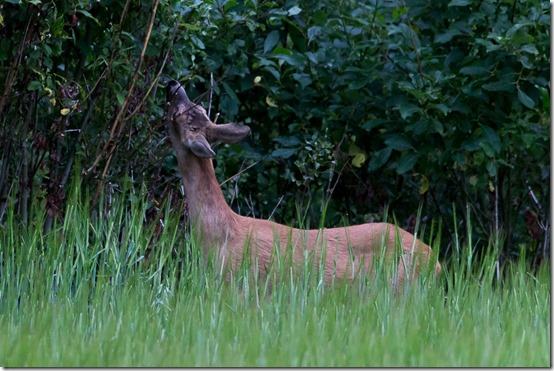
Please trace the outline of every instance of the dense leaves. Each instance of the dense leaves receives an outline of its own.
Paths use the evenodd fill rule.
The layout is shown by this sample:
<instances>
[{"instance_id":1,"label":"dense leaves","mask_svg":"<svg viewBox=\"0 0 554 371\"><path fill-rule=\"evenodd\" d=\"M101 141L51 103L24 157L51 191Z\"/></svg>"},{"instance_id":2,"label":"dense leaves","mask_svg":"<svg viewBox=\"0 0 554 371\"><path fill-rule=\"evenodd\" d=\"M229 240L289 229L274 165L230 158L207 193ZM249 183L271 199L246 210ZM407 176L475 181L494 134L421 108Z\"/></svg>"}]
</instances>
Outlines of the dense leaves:
<instances>
[{"instance_id":1,"label":"dense leaves","mask_svg":"<svg viewBox=\"0 0 554 371\"><path fill-rule=\"evenodd\" d=\"M163 198L177 184L175 164L161 124L164 104L163 80L178 77L195 98L203 102L217 121L240 121L252 127L252 137L243 144L217 148L217 173L221 181L249 168L223 185L231 205L242 213L293 223L306 217L314 224L322 217L322 205L327 202L325 226L382 220L387 204L401 226L411 229L420 205L423 225L442 219L442 255L448 256L455 229L465 229L471 213L474 238L485 240L496 234L507 258L526 248L536 259L547 255L549 228L549 38L549 3L538 1L465 0L409 1L375 0L366 2L221 0L205 1L35 1L11 0L0 7L0 81L5 82L0 98L0 196L0 222L9 197L14 196L24 223L33 202L44 202L51 221L63 217L64 190L75 165L82 172L94 198L101 190L115 191L123 178L131 178L137 186L146 181L152 200Z\"/></svg>"}]
</instances>

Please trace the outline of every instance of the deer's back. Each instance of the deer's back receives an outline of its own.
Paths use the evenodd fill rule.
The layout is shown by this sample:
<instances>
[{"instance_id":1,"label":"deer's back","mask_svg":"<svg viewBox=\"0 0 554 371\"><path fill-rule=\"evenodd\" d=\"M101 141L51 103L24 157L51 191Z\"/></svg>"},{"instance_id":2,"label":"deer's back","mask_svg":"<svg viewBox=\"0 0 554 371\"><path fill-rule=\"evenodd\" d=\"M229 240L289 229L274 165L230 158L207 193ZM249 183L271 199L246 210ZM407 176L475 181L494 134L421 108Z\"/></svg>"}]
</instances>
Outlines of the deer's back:
<instances>
[{"instance_id":1,"label":"deer's back","mask_svg":"<svg viewBox=\"0 0 554 371\"><path fill-rule=\"evenodd\" d=\"M421 263L425 264L429 261L431 249L408 232L389 223L370 223L346 227L305 230L290 227L266 220L238 216L237 225L240 229L234 234L234 240L230 241L234 265L239 264L242 260L245 248L249 248L251 257L257 259L257 266L261 269L270 265L271 256L278 249L281 256L292 256L294 262L299 263L308 258L316 268L325 256L325 281L333 280L333 276L340 278L351 275L353 270L363 269L370 270L374 260L381 257L381 253L385 252L385 257L388 261L395 256L404 264L402 276L407 264L418 269ZM441 271L438 262L435 268L437 274Z\"/></svg>"}]
</instances>

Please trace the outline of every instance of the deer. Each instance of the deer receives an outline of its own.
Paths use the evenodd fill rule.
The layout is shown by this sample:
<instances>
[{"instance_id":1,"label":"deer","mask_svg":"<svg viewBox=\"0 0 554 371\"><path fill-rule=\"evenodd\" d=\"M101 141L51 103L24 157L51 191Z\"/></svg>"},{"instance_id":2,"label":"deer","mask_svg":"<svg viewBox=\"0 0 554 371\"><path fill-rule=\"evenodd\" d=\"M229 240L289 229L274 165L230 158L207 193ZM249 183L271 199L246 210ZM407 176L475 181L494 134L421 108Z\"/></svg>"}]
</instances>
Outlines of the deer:
<instances>
[{"instance_id":1,"label":"deer","mask_svg":"<svg viewBox=\"0 0 554 371\"><path fill-rule=\"evenodd\" d=\"M248 126L235 123L216 124L210 120L201 104L191 101L182 85L173 79L166 84L167 102L165 116L165 125L175 153L188 207L189 219L194 225L202 243L205 256L212 250L219 264L229 266L231 270L239 268L244 257L248 256L256 262L251 268L257 267L259 276L265 277L273 254L277 252L285 256L288 250L294 264L302 264L308 255L317 269L323 269L323 281L327 284L343 279L353 279L355 272L363 269L370 271L375 258L384 256L389 261L396 261L392 284L395 289L415 279L423 268L433 269L438 277L442 267L437 259L432 259L432 249L409 232L390 223L376 222L350 226L304 230L284 225L268 220L242 216L232 210L226 201L216 177L212 160L216 154L211 145L216 142L229 144L238 143L252 132Z\"/></svg>"}]
</instances>

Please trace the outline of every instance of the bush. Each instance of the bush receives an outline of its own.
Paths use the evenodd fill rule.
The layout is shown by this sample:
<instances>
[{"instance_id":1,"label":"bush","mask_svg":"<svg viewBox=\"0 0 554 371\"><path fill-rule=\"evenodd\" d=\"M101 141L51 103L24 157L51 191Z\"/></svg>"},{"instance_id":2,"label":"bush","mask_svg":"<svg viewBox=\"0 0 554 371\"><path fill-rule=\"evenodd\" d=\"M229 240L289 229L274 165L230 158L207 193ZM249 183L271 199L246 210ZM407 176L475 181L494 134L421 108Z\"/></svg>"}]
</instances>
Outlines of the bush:
<instances>
[{"instance_id":1,"label":"bush","mask_svg":"<svg viewBox=\"0 0 554 371\"><path fill-rule=\"evenodd\" d=\"M220 112L219 122L235 120L246 123L254 130L250 142L218 148L217 174L221 182L252 164L252 168L224 185L224 192L241 213L295 224L297 203L311 221L318 221L322 206L327 200L326 226L381 220L387 204L403 227L413 229L416 211L421 204L423 226L438 218L443 220L442 255L449 257L455 229L468 225L466 206L473 218L474 242L496 235L506 258L516 257L522 247L537 261L548 255L549 200L549 3L536 1L520 2L455 0L421 1L298 1L163 1L150 4L129 1L67 2L10 0L0 9L0 80L6 83L0 99L0 141L2 148L0 172L0 222L10 194L17 198L19 216L24 223L35 200L46 203L48 229L54 218L63 218L61 210L72 165L82 163L85 185L97 187L92 198L105 188L113 192L124 178L131 178L137 187L145 181L152 199L165 198L177 182L175 164L162 127L164 78L179 78L193 97L211 106L211 117Z\"/></svg>"}]
</instances>

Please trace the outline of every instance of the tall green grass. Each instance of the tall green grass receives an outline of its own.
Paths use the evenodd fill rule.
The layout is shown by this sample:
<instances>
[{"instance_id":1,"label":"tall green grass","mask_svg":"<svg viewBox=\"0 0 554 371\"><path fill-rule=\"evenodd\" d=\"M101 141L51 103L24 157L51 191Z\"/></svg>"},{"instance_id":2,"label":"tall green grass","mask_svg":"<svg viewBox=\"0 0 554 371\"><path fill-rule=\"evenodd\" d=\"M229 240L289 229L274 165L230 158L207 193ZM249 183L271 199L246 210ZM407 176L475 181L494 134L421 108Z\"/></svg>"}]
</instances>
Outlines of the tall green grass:
<instances>
[{"instance_id":1,"label":"tall green grass","mask_svg":"<svg viewBox=\"0 0 554 371\"><path fill-rule=\"evenodd\" d=\"M455 246L455 257L437 280L429 274L405 290L394 294L385 279L373 281L361 274L351 282L337 282L331 287L322 284L320 273L306 265L290 276L284 258L275 260L273 274L288 278L277 281L252 277L248 260L226 283L218 266L203 262L202 249L180 225L178 213L163 205L163 229L158 236L153 226L143 220L149 205L145 198L127 189L103 199L93 211L79 186L75 185L68 196L65 218L47 234L43 233L44 208L36 204L29 226L23 226L15 219L15 204L10 205L0 230L0 366L150 366L442 366L550 366L550 269L545 265L532 275L522 261L502 268L498 266L495 239L491 238L486 256L474 257L473 246ZM146 260L148 246L153 249Z\"/></svg>"}]
</instances>

